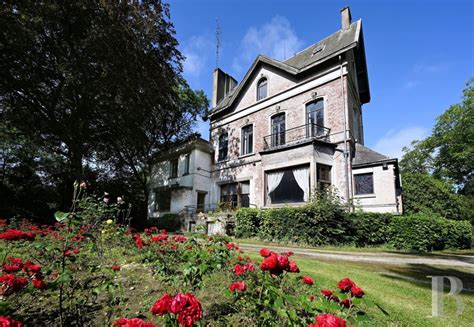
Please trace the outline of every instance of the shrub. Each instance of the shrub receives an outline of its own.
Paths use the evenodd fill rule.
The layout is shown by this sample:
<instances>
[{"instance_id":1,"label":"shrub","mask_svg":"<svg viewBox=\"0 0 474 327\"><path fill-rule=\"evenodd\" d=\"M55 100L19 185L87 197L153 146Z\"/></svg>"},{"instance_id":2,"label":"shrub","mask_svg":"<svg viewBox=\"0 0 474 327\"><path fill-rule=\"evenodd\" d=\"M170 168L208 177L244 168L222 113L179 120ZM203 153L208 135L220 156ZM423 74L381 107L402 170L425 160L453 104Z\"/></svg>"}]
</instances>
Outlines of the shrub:
<instances>
[{"instance_id":1,"label":"shrub","mask_svg":"<svg viewBox=\"0 0 474 327\"><path fill-rule=\"evenodd\" d=\"M182 226L182 223L180 217L176 214L166 214L159 218L150 219L148 222L148 225L157 227L159 229L164 229L171 232L175 232L180 230Z\"/></svg>"},{"instance_id":2,"label":"shrub","mask_svg":"<svg viewBox=\"0 0 474 327\"><path fill-rule=\"evenodd\" d=\"M424 251L441 250L447 248L469 248L472 235L472 227L470 223L466 221L457 221L445 219L431 213L420 213L411 215L397 217L393 217L388 229L389 243L397 249L412 251Z\"/></svg>"},{"instance_id":3,"label":"shrub","mask_svg":"<svg viewBox=\"0 0 474 327\"><path fill-rule=\"evenodd\" d=\"M259 238L272 241L273 240L307 244L315 246L325 244L341 244L349 242L348 232L351 228L351 224L340 201L331 191L326 192L318 192L316 197L306 205L302 207L269 209L264 212L258 234Z\"/></svg>"},{"instance_id":4,"label":"shrub","mask_svg":"<svg viewBox=\"0 0 474 327\"><path fill-rule=\"evenodd\" d=\"M236 212L236 219L234 232L236 237L243 238L248 238L257 236L258 231L261 224L262 215L262 211L260 209L250 208L242 208Z\"/></svg>"},{"instance_id":5,"label":"shrub","mask_svg":"<svg viewBox=\"0 0 474 327\"><path fill-rule=\"evenodd\" d=\"M355 245L359 247L381 245L386 243L388 238L388 227L392 217L394 217L390 214L362 212L357 212L355 213L349 213L348 216L352 224L352 229L350 234Z\"/></svg>"}]
</instances>

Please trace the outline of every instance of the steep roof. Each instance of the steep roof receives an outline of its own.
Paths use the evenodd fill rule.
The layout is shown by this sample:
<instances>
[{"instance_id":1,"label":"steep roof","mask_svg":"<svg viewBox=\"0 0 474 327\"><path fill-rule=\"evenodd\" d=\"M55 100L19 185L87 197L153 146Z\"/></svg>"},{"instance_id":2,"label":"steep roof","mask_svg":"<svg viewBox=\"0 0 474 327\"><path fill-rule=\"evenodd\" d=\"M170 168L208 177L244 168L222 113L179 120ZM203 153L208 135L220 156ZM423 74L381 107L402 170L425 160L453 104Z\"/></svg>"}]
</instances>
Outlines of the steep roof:
<instances>
[{"instance_id":1,"label":"steep roof","mask_svg":"<svg viewBox=\"0 0 474 327\"><path fill-rule=\"evenodd\" d=\"M263 55L258 55L241 82L222 99L212 111L209 116L211 116L229 107L238 96L240 92L249 81L252 74L260 64L267 64L280 69L294 76L299 74L311 68L352 48L357 47L360 43L360 56L364 57L361 60L364 66L363 72L366 77L365 54L363 47L362 32L362 22L359 18L359 20L351 24L349 28L345 30L340 30L305 49L297 53L293 56L284 61L273 59ZM314 51L318 48L321 51ZM366 103L370 97L368 95Z\"/></svg>"},{"instance_id":2,"label":"steep roof","mask_svg":"<svg viewBox=\"0 0 474 327\"><path fill-rule=\"evenodd\" d=\"M360 166L372 164L380 162L392 161L396 161L398 159L388 157L358 143L356 143L355 148L355 155L353 159L352 166Z\"/></svg>"}]
</instances>

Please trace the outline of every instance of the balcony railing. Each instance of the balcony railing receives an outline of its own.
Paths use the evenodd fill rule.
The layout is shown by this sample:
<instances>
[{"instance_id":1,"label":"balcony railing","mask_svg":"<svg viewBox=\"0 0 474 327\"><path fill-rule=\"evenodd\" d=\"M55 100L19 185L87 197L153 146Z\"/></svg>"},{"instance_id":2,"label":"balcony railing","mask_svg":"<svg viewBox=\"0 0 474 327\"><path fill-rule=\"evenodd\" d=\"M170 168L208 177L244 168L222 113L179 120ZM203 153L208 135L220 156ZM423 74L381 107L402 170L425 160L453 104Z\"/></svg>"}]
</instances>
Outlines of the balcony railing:
<instances>
[{"instance_id":1,"label":"balcony railing","mask_svg":"<svg viewBox=\"0 0 474 327\"><path fill-rule=\"evenodd\" d=\"M293 145L316 139L320 140L329 141L330 129L326 127L315 124L308 124L288 129L283 131L283 132L271 134L264 137L264 150L271 150L291 145Z\"/></svg>"}]
</instances>

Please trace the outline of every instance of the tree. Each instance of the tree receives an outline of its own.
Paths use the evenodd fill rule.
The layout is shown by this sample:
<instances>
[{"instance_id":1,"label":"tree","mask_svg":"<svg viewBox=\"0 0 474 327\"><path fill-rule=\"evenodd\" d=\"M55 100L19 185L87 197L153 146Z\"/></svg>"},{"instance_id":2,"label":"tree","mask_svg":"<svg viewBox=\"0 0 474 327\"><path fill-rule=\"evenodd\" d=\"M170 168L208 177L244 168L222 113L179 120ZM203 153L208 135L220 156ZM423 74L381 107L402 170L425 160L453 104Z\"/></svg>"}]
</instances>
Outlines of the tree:
<instances>
[{"instance_id":1,"label":"tree","mask_svg":"<svg viewBox=\"0 0 474 327\"><path fill-rule=\"evenodd\" d=\"M473 183L474 169L474 78L467 83L467 87L464 91L463 102L459 104L452 105L448 110L437 118L436 123L430 136L423 140L413 142L411 149L407 148L403 149L405 153L400 163L402 172L432 173L435 178L447 180L455 184L460 193L469 193Z\"/></svg>"},{"instance_id":2,"label":"tree","mask_svg":"<svg viewBox=\"0 0 474 327\"><path fill-rule=\"evenodd\" d=\"M131 176L145 193L148 168L157 153L191 134L194 120L206 111L208 103L203 93L192 91L181 76L183 55L178 51L173 26L169 18L169 8L159 0L146 0L139 2L110 2L87 0L81 1L25 2L3 1L0 16L0 113L11 128L38 148L37 155L51 157L56 162L60 162L56 186L61 190L63 207L69 202L72 182L85 178L85 162L90 167L98 167L104 162L115 165L107 170L112 178L121 175ZM48 176L51 172L35 170L36 175Z\"/></svg>"},{"instance_id":3,"label":"tree","mask_svg":"<svg viewBox=\"0 0 474 327\"><path fill-rule=\"evenodd\" d=\"M473 85L474 79L471 79L468 83L461 103L450 106L447 111L438 117L431 135L423 140L413 141L411 148L404 148L404 155L400 163L403 185L404 210L409 213L430 210L448 218L461 219L470 219L474 221L474 138L474 89Z\"/></svg>"}]
</instances>

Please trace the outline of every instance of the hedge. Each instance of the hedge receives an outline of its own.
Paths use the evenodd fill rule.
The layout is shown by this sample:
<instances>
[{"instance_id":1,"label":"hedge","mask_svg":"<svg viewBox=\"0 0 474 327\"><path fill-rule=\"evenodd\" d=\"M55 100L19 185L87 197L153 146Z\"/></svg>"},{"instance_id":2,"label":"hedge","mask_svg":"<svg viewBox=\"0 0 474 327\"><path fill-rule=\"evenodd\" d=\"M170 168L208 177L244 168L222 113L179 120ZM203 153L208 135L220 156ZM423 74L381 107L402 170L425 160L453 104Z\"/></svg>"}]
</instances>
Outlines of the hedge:
<instances>
[{"instance_id":1,"label":"hedge","mask_svg":"<svg viewBox=\"0 0 474 327\"><path fill-rule=\"evenodd\" d=\"M472 231L472 225L467 221L450 220L430 213L421 213L404 216L394 216L390 214L370 213L364 212L348 213L337 207L309 204L303 207L288 207L263 210L259 209L241 209L236 213L235 236L241 238L249 238L256 237L262 240L291 243L304 244L315 246L328 244L332 245L351 244L362 247L367 246L388 245L401 250L421 252L451 248L465 249L471 247Z\"/></svg>"},{"instance_id":2,"label":"hedge","mask_svg":"<svg viewBox=\"0 0 474 327\"><path fill-rule=\"evenodd\" d=\"M393 217L388 229L388 234L389 244L397 249L403 250L420 252L437 250L441 250L449 248L456 248L461 249L470 248L472 236L472 225L467 221L459 221L446 219L431 213L420 213L412 215Z\"/></svg>"}]
</instances>

